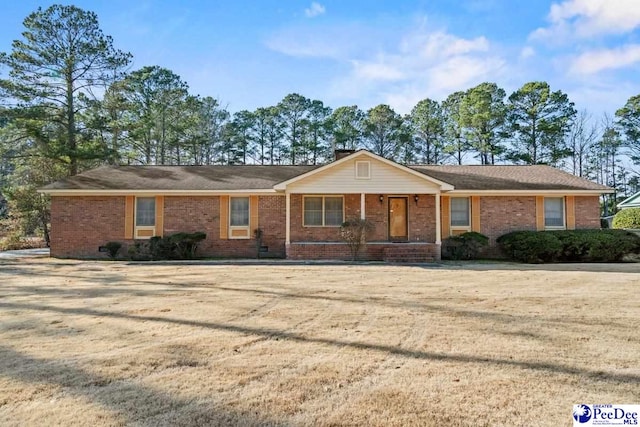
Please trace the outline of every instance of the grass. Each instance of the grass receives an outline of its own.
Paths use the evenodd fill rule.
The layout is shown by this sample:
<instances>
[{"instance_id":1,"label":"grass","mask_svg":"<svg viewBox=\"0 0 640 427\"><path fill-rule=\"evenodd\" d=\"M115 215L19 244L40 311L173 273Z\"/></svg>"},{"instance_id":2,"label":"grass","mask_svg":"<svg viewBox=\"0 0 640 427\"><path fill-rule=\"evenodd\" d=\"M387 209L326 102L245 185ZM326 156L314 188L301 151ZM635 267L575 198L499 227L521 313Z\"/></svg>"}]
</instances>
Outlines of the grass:
<instances>
[{"instance_id":1,"label":"grass","mask_svg":"<svg viewBox=\"0 0 640 427\"><path fill-rule=\"evenodd\" d=\"M73 425L463 425L571 425L573 403L640 403L640 316L638 267L634 264L526 266L514 264L468 264L430 268L389 266L143 265L38 259L0 262L0 425Z\"/></svg>"}]
</instances>

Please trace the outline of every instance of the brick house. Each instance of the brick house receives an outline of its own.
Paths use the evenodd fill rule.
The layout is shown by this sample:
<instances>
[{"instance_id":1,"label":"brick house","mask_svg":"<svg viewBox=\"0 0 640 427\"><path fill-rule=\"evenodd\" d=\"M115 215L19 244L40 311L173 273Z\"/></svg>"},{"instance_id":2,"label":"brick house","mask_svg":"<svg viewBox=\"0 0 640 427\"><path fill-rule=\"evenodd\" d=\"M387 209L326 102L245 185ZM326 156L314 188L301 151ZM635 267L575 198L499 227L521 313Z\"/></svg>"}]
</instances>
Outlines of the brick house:
<instances>
[{"instance_id":1,"label":"brick house","mask_svg":"<svg viewBox=\"0 0 640 427\"><path fill-rule=\"evenodd\" d=\"M477 231L488 236L492 244L501 234L516 230L600 228L599 196L612 189L547 166L450 166L430 165L404 166L366 151L342 152L334 162L321 166L107 166L94 169L44 187L41 191L51 195L51 255L55 257L100 257L99 247L110 240L130 244L136 240L182 232L204 231L208 236L199 248L199 255L210 257L251 257L264 256L297 259L349 259L349 250L339 237L339 227L346 218L367 218L375 227L367 242L365 258L372 260L419 260L439 259L442 239L467 231ZM256 241L256 229L261 230L262 240Z\"/></svg>"}]
</instances>

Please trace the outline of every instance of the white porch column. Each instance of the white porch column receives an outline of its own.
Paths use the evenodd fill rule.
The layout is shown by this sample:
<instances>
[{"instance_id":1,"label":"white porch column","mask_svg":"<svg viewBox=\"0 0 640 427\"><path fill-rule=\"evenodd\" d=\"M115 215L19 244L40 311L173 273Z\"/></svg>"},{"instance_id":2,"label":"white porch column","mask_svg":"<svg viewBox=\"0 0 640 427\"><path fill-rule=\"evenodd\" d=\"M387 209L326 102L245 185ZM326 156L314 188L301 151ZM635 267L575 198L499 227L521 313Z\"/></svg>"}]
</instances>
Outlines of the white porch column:
<instances>
[{"instance_id":1,"label":"white porch column","mask_svg":"<svg viewBox=\"0 0 640 427\"><path fill-rule=\"evenodd\" d=\"M290 243L290 193L287 191L285 191L285 208L286 214L285 225L285 244L287 248Z\"/></svg>"},{"instance_id":2,"label":"white porch column","mask_svg":"<svg viewBox=\"0 0 640 427\"><path fill-rule=\"evenodd\" d=\"M441 244L441 196L440 192L439 192L435 194L435 199L436 221L436 239L435 243L437 244Z\"/></svg>"},{"instance_id":3,"label":"white porch column","mask_svg":"<svg viewBox=\"0 0 640 427\"><path fill-rule=\"evenodd\" d=\"M362 220L366 219L365 208L365 193L361 193L361 198L360 202L361 206L360 207L360 217Z\"/></svg>"}]
</instances>

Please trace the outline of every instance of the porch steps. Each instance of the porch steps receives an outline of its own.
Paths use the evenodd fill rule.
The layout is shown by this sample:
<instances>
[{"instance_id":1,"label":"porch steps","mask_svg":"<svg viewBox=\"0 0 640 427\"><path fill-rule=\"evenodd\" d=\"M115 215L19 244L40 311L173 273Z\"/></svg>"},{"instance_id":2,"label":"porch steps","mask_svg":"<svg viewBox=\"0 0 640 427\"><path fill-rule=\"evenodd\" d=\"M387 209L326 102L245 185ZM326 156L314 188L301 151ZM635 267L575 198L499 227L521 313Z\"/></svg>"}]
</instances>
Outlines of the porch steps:
<instances>
[{"instance_id":1,"label":"porch steps","mask_svg":"<svg viewBox=\"0 0 640 427\"><path fill-rule=\"evenodd\" d=\"M435 258L430 247L422 245L409 244L396 244L384 248L383 255L383 261L390 263L415 263L434 262Z\"/></svg>"}]
</instances>

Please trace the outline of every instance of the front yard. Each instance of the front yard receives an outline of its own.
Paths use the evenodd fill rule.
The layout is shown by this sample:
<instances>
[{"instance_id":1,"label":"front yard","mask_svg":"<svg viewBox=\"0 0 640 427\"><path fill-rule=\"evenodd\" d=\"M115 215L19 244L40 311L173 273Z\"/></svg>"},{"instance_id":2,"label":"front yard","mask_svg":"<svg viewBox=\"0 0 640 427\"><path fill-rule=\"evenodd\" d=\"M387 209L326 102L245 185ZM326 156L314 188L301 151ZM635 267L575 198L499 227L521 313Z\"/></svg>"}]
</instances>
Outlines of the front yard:
<instances>
[{"instance_id":1,"label":"front yard","mask_svg":"<svg viewBox=\"0 0 640 427\"><path fill-rule=\"evenodd\" d=\"M0 425L125 425L434 425L571 425L573 403L640 403L640 274L638 264L525 266L505 264L428 267L325 265L143 265L35 259L0 261Z\"/></svg>"}]
</instances>

